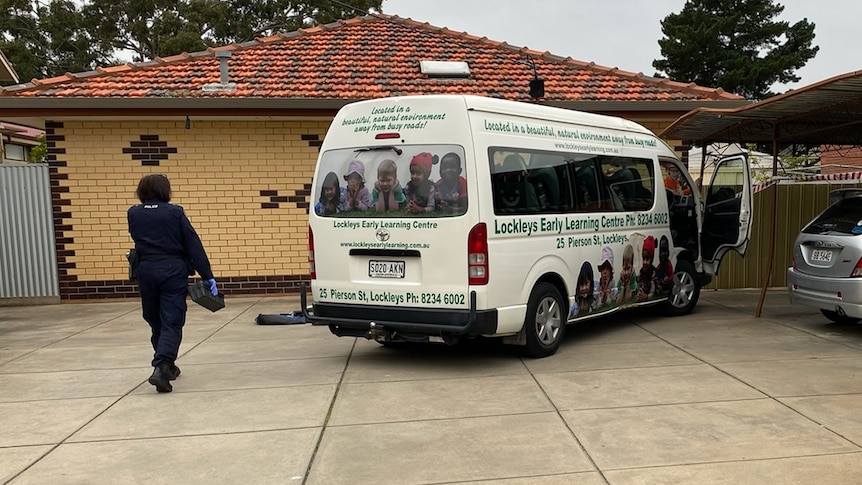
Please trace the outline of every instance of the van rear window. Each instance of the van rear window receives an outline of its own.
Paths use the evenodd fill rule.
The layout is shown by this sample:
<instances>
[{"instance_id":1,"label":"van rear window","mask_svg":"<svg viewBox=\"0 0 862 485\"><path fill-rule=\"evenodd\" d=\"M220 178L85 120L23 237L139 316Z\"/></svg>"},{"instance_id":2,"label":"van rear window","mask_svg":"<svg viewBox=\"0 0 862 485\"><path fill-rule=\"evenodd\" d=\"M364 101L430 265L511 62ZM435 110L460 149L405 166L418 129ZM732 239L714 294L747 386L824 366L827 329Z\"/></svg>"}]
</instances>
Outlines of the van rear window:
<instances>
[{"instance_id":1,"label":"van rear window","mask_svg":"<svg viewBox=\"0 0 862 485\"><path fill-rule=\"evenodd\" d=\"M327 151L321 155L315 185L312 189L313 209L317 215L328 217L368 217L370 212L376 217L442 217L463 215L466 211L468 203L464 148L456 145L381 145Z\"/></svg>"}]
</instances>

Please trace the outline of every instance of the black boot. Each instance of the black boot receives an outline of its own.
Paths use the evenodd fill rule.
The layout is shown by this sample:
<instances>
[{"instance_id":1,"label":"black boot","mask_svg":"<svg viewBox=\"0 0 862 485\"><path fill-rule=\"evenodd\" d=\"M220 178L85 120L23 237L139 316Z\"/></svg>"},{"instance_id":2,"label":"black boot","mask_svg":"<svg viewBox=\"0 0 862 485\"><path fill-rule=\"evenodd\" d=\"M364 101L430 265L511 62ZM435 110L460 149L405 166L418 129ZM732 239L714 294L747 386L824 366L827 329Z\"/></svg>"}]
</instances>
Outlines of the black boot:
<instances>
[{"instance_id":1,"label":"black boot","mask_svg":"<svg viewBox=\"0 0 862 485\"><path fill-rule=\"evenodd\" d=\"M148 381L151 385L155 386L157 391L160 393L172 392L172 386L169 381L172 374L171 371L171 363L166 361L160 361L154 368L154 370Z\"/></svg>"},{"instance_id":2,"label":"black boot","mask_svg":"<svg viewBox=\"0 0 862 485\"><path fill-rule=\"evenodd\" d=\"M175 380L181 373L181 372L180 368L173 363L171 363L170 368L170 373L169 380Z\"/></svg>"}]
</instances>

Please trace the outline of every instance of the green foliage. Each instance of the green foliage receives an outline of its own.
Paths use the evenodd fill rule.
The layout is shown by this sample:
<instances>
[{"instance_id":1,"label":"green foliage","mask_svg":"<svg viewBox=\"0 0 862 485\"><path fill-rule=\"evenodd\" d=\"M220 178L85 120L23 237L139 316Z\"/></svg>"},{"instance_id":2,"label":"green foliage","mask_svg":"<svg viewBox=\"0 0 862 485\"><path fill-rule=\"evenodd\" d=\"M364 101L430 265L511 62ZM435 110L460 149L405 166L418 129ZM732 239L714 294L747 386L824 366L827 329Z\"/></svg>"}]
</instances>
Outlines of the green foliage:
<instances>
[{"instance_id":1,"label":"green foliage","mask_svg":"<svg viewBox=\"0 0 862 485\"><path fill-rule=\"evenodd\" d=\"M791 26L788 22L775 20L785 8L771 0L687 0L681 12L668 15L661 22L664 37L658 41L664 59L653 60L653 66L672 79L683 82L693 82L703 86L720 87L727 91L739 94L751 99L763 99L771 96L770 88L775 82L787 83L801 80L794 73L816 55L820 47L812 46L815 25L806 19L800 20Z\"/></svg>"},{"instance_id":2,"label":"green foliage","mask_svg":"<svg viewBox=\"0 0 862 485\"><path fill-rule=\"evenodd\" d=\"M91 70L97 66L120 64L119 58L131 56L131 61L143 61L182 53L199 51L214 46L245 42L260 37L359 16L370 10L380 12L382 0L312 0L302 1L280 0L0 0L0 48L13 65L23 81Z\"/></svg>"},{"instance_id":3,"label":"green foliage","mask_svg":"<svg viewBox=\"0 0 862 485\"><path fill-rule=\"evenodd\" d=\"M47 144L46 137L44 134L39 136L40 144L31 148L29 153L28 162L31 163L43 163L47 162Z\"/></svg>"}]
</instances>

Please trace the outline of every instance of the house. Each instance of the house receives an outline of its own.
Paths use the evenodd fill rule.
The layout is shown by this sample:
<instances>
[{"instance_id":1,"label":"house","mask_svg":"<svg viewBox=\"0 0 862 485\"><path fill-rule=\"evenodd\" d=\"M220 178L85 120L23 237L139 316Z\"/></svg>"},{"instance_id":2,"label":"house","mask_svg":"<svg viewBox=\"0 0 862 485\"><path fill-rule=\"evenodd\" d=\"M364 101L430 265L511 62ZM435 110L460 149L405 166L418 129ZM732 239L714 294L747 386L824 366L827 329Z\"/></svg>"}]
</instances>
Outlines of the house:
<instances>
[{"instance_id":1,"label":"house","mask_svg":"<svg viewBox=\"0 0 862 485\"><path fill-rule=\"evenodd\" d=\"M19 81L18 75L11 64L1 50L0 53L0 83L18 83Z\"/></svg>"},{"instance_id":2,"label":"house","mask_svg":"<svg viewBox=\"0 0 862 485\"><path fill-rule=\"evenodd\" d=\"M767 153L749 149L737 143L715 143L706 146L706 164L702 164L703 156L703 147L692 147L688 152L688 168L693 177L702 179L704 184L708 184L711 179L716 164L722 157L743 153L748 156L751 173L751 181L754 185L770 178L772 174L772 155Z\"/></svg>"},{"instance_id":3,"label":"house","mask_svg":"<svg viewBox=\"0 0 862 485\"><path fill-rule=\"evenodd\" d=\"M0 122L0 163L25 163L30 161L32 149L41 144L41 139L44 134L43 130L37 129L31 127L19 125L7 122Z\"/></svg>"},{"instance_id":4,"label":"house","mask_svg":"<svg viewBox=\"0 0 862 485\"><path fill-rule=\"evenodd\" d=\"M381 13L207 50L44 79L0 89L0 118L46 129L61 299L136 297L135 286L127 280L124 253L131 243L126 224L126 209L136 202L134 191L141 175L153 172L167 173L174 185L174 202L183 205L205 244L221 287L228 295L294 292L308 276L306 219L315 195L310 192L311 176L321 142L337 109L351 101L388 96L441 93L475 94L622 116L637 121L657 132L695 107L737 107L749 101L721 90L650 77L520 47ZM530 96L530 82L543 79L545 94L537 99Z\"/></svg>"},{"instance_id":5,"label":"house","mask_svg":"<svg viewBox=\"0 0 862 485\"><path fill-rule=\"evenodd\" d=\"M822 174L833 174L862 171L862 146L856 145L830 145L821 147L821 160L820 165Z\"/></svg>"}]
</instances>

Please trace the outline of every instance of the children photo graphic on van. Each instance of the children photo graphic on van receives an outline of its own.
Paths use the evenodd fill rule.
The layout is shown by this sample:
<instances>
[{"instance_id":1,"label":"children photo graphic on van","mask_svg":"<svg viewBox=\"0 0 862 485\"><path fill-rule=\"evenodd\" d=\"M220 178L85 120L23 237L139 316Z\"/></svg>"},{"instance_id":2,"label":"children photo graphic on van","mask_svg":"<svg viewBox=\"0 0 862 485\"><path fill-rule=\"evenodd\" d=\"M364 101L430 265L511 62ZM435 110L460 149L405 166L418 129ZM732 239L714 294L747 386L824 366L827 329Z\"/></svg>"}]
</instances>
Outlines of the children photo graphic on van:
<instances>
[{"instance_id":1,"label":"children photo graphic on van","mask_svg":"<svg viewBox=\"0 0 862 485\"><path fill-rule=\"evenodd\" d=\"M344 178L347 184L346 190L344 192L341 210L342 212L357 211L366 211L371 207L373 202L371 194L366 186L364 165L360 160L354 159L349 162Z\"/></svg>"},{"instance_id":2,"label":"children photo graphic on van","mask_svg":"<svg viewBox=\"0 0 862 485\"><path fill-rule=\"evenodd\" d=\"M616 301L616 290L614 278L614 254L611 246L605 245L601 251L601 261L598 267L599 275L596 307L600 310L608 308L614 305Z\"/></svg>"},{"instance_id":3,"label":"children photo graphic on van","mask_svg":"<svg viewBox=\"0 0 862 485\"><path fill-rule=\"evenodd\" d=\"M642 265L638 274L637 285L637 292L636 299L639 301L644 301L653 297L655 292L655 269L653 262L655 251L655 238L652 236L647 236L642 243Z\"/></svg>"},{"instance_id":4,"label":"children photo graphic on van","mask_svg":"<svg viewBox=\"0 0 862 485\"><path fill-rule=\"evenodd\" d=\"M406 146L365 149L331 150L321 155L320 166L329 172L312 192L318 195L313 211L318 215L336 217L432 217L455 216L466 212L468 203L467 181L463 174L464 149L458 146L441 145L437 146Z\"/></svg>"},{"instance_id":5,"label":"children photo graphic on van","mask_svg":"<svg viewBox=\"0 0 862 485\"><path fill-rule=\"evenodd\" d=\"M577 282L575 302L570 311L570 316L576 316L585 315L595 310L595 305L596 301L595 294L595 286L594 275L592 266L589 262L584 261L581 266Z\"/></svg>"}]
</instances>

